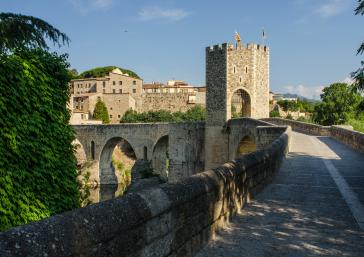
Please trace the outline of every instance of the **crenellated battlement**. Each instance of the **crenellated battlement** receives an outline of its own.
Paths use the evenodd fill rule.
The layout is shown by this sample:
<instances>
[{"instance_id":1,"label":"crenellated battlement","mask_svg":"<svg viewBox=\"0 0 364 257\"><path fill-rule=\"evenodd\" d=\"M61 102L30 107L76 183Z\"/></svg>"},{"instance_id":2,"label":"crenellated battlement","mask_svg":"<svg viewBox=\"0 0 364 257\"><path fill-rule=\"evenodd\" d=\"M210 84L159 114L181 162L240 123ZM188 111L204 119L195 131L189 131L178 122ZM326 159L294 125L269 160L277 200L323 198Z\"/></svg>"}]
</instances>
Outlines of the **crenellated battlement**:
<instances>
[{"instance_id":1,"label":"crenellated battlement","mask_svg":"<svg viewBox=\"0 0 364 257\"><path fill-rule=\"evenodd\" d=\"M269 47L265 45L256 44L252 43L248 43L248 44L244 46L245 45L238 46L240 45L235 45L231 43L222 43L224 44L219 44L206 47L206 52L210 53L211 52L225 50L231 51L242 50L253 50L265 52L269 53Z\"/></svg>"}]
</instances>

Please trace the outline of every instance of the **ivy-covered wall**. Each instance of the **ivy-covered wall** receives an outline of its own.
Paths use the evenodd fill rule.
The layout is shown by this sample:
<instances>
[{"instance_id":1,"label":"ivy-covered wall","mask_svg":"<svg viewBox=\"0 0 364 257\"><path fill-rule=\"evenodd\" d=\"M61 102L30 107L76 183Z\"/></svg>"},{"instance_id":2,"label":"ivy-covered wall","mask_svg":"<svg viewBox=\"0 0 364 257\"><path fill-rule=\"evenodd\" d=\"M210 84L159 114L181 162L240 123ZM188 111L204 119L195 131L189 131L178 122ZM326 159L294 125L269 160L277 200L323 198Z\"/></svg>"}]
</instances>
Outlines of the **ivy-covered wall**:
<instances>
[{"instance_id":1,"label":"ivy-covered wall","mask_svg":"<svg viewBox=\"0 0 364 257\"><path fill-rule=\"evenodd\" d=\"M69 98L68 85L68 77L66 56L60 56L41 50L22 50L10 55L0 54L0 209L0 230L5 230L14 226L23 224L56 214L79 206L79 195L76 180L75 160L71 143L74 138L74 133L68 122L70 115L66 105Z\"/></svg>"}]
</instances>

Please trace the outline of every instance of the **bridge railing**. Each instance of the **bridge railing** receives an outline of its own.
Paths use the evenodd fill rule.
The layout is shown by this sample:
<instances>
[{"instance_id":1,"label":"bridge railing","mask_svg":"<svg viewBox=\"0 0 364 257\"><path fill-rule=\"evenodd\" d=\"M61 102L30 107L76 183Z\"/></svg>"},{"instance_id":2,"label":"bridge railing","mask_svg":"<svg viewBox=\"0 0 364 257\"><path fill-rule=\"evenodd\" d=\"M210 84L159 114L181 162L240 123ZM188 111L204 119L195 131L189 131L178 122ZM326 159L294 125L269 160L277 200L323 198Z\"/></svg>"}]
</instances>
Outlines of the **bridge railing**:
<instances>
[{"instance_id":1,"label":"bridge railing","mask_svg":"<svg viewBox=\"0 0 364 257\"><path fill-rule=\"evenodd\" d=\"M200 173L175 184L165 184L158 187L134 193L130 193L122 197L65 213L37 222L15 228L0 234L0 256L4 257L29 256L94 256L190 256L201 248L212 236L217 229L234 214L240 211L243 206L272 179L288 149L288 145L290 134L290 126L271 144L265 148L226 163L218 168Z\"/></svg>"},{"instance_id":2,"label":"bridge railing","mask_svg":"<svg viewBox=\"0 0 364 257\"><path fill-rule=\"evenodd\" d=\"M349 129L343 126L324 126L297 121L284 119L280 118L269 118L267 119L262 119L262 120L278 125L287 125L291 126L293 130L313 135L324 136L330 136L335 139L359 152L364 153L364 133L363 133Z\"/></svg>"}]
</instances>

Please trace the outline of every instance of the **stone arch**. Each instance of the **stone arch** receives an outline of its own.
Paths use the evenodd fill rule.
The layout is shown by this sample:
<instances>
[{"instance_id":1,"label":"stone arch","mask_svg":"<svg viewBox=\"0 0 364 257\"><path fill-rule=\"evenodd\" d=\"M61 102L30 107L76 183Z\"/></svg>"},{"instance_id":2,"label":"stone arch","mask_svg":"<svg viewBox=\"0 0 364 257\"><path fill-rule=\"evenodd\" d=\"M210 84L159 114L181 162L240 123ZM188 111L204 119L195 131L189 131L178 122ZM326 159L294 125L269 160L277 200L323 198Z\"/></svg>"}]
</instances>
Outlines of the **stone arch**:
<instances>
[{"instance_id":1,"label":"stone arch","mask_svg":"<svg viewBox=\"0 0 364 257\"><path fill-rule=\"evenodd\" d=\"M236 157L237 157L253 152L257 150L257 146L253 137L249 135L245 135L240 141L237 147L236 152Z\"/></svg>"},{"instance_id":2,"label":"stone arch","mask_svg":"<svg viewBox=\"0 0 364 257\"><path fill-rule=\"evenodd\" d=\"M246 117L251 117L252 115L252 101L251 96L248 91L243 87L239 87L232 92L229 101L230 104L231 118Z\"/></svg>"},{"instance_id":3,"label":"stone arch","mask_svg":"<svg viewBox=\"0 0 364 257\"><path fill-rule=\"evenodd\" d=\"M99 163L99 170L100 184L118 184L118 178L116 174L115 173L115 168L112 161L113 152L118 145L125 146L128 150L128 154L132 159L136 160L135 148L131 145L129 141L124 138L120 137L113 137L108 140L101 151Z\"/></svg>"},{"instance_id":4,"label":"stone arch","mask_svg":"<svg viewBox=\"0 0 364 257\"><path fill-rule=\"evenodd\" d=\"M163 180L167 181L168 179L169 163L169 156L168 152L169 144L169 135L165 135L158 139L158 140L156 144L154 145L152 155L152 167L155 173L156 172Z\"/></svg>"}]
</instances>

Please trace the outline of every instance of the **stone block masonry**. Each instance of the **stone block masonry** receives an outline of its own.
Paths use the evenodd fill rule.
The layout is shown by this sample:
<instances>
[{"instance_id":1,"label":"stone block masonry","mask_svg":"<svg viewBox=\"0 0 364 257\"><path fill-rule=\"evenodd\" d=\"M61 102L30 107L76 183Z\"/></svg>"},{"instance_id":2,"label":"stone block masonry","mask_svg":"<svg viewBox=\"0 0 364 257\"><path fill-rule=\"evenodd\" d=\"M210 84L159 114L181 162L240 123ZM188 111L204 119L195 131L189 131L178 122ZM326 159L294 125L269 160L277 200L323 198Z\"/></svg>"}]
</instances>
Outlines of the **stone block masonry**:
<instances>
[{"instance_id":1,"label":"stone block masonry","mask_svg":"<svg viewBox=\"0 0 364 257\"><path fill-rule=\"evenodd\" d=\"M94 257L115 256L191 256L204 246L218 228L233 215L241 210L245 203L271 181L272 177L279 168L282 159L288 150L288 145L290 134L289 126L273 143L265 148L226 163L219 167L193 176L174 184L165 184L155 188L127 194L123 197L82 208L23 226L14 228L6 232L0 233L0 257L37 256L60 257L67 256L90 256Z\"/></svg>"},{"instance_id":2,"label":"stone block masonry","mask_svg":"<svg viewBox=\"0 0 364 257\"><path fill-rule=\"evenodd\" d=\"M296 121L279 118L270 118L268 119L263 119L263 120L274 124L281 125L291 126L293 130L313 135L324 136L330 136L340 142L364 154L364 133L363 133L349 129L345 126L324 126Z\"/></svg>"}]
</instances>

